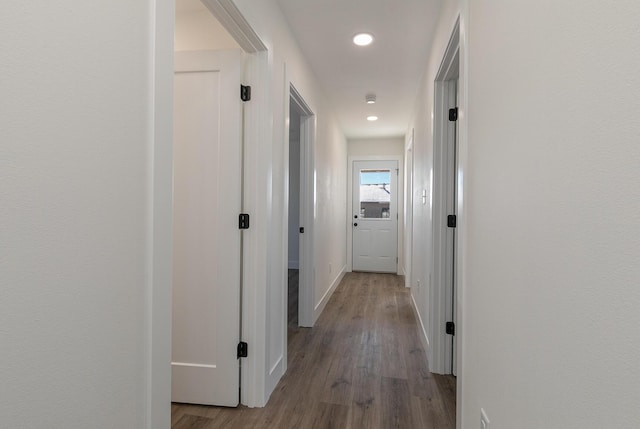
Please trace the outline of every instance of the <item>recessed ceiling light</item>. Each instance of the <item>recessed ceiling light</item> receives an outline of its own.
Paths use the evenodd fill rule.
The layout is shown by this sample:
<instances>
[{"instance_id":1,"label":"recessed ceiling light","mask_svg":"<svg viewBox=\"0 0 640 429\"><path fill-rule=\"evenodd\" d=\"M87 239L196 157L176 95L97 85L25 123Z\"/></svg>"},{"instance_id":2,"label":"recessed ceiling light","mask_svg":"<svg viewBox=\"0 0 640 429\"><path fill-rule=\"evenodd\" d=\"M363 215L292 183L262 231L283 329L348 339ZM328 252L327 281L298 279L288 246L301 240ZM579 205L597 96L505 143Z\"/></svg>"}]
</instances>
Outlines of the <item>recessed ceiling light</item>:
<instances>
[{"instance_id":1,"label":"recessed ceiling light","mask_svg":"<svg viewBox=\"0 0 640 429\"><path fill-rule=\"evenodd\" d=\"M374 94L367 94L365 98L367 104L375 104L376 100L376 95Z\"/></svg>"},{"instance_id":2,"label":"recessed ceiling light","mask_svg":"<svg viewBox=\"0 0 640 429\"><path fill-rule=\"evenodd\" d=\"M368 33L358 33L360 34L356 34L353 38L353 43L359 46L366 46L372 43L373 39L372 35Z\"/></svg>"},{"instance_id":3,"label":"recessed ceiling light","mask_svg":"<svg viewBox=\"0 0 640 429\"><path fill-rule=\"evenodd\" d=\"M370 116L368 116L367 119L369 121L377 121L378 119L378 117L374 115Z\"/></svg>"}]
</instances>

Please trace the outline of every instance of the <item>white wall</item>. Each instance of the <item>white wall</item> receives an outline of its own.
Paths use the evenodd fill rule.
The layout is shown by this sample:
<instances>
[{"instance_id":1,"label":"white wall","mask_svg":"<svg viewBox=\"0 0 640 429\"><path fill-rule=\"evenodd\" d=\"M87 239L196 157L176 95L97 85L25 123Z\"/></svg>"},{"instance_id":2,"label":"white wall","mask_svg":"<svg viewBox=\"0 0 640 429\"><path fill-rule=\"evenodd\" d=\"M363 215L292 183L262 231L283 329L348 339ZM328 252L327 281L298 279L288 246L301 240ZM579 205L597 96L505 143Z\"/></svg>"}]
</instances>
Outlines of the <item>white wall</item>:
<instances>
[{"instance_id":1,"label":"white wall","mask_svg":"<svg viewBox=\"0 0 640 429\"><path fill-rule=\"evenodd\" d=\"M469 2L469 81L467 201L468 239L465 298L465 369L464 414L468 427L477 427L479 408L484 406L492 420L492 428L581 428L585 427L636 428L640 419L640 368L637 363L640 350L640 184L640 56L638 22L640 3L635 1L605 2L590 0L577 2L477 0Z\"/></svg>"},{"instance_id":2,"label":"white wall","mask_svg":"<svg viewBox=\"0 0 640 429\"><path fill-rule=\"evenodd\" d=\"M266 260L266 278L257 279L265 283L257 286L264 292L264 302L268 302L264 320L256 319L255 324L257 330L263 329L266 344L264 370L267 374L264 390L266 400L274 388L284 369L284 353L286 349L286 308L284 304L287 281L287 201L285 175L288 156L288 142L284 139L289 100L289 83L293 84L315 115L316 127L313 177L315 182L315 254L312 268L315 273L313 304L316 309L314 317L318 315L344 269L346 262L346 245L345 206L334 202L346 200L346 168L347 148L346 141L315 80L289 30L288 26L275 1L269 0L258 2L247 0L234 0L235 4L268 48L268 88L258 89L260 95L268 97L270 104L270 116L265 120L271 125L270 134L264 137L262 175L258 182L263 188L257 195L264 201L256 201L256 205L267 209L264 256Z\"/></svg>"},{"instance_id":3,"label":"white wall","mask_svg":"<svg viewBox=\"0 0 640 429\"><path fill-rule=\"evenodd\" d=\"M200 7L186 10L182 10L178 7L176 11L175 28L175 38L174 46L176 51L220 49L236 49L240 47L238 44L228 32L204 5Z\"/></svg>"},{"instance_id":4,"label":"white wall","mask_svg":"<svg viewBox=\"0 0 640 429\"><path fill-rule=\"evenodd\" d=\"M568 429L588 427L636 428L640 417L636 403L640 394L640 370L636 362L640 352L640 264L640 187L638 132L640 125L640 49L637 44L640 3L629 1L606 3L593 0L577 2L514 2L506 0L462 0L463 85L469 89L463 97L461 116L464 137L459 174L464 183L461 252L462 346L459 372L460 428L478 428L481 406L491 419L491 428L539 428ZM430 138L431 104L417 107L412 125L416 125L416 194L429 185L432 145ZM455 16L456 1L447 3L419 99L432 100L433 79ZM414 251L421 261L429 253L428 205L415 211ZM425 321L425 292L415 288L411 290ZM423 278L431 272L426 266L421 274Z\"/></svg>"},{"instance_id":5,"label":"white wall","mask_svg":"<svg viewBox=\"0 0 640 429\"><path fill-rule=\"evenodd\" d=\"M154 130L170 136L172 126L154 128L153 117L164 113L153 110L154 76L163 80L166 74L154 75L154 40L172 44L154 32L155 12L166 14L172 22L173 10L152 9L152 2L27 2L8 0L3 3L0 19L0 60L2 67L0 114L0 282L3 291L0 300L0 381L0 413L4 428L134 428L151 427L147 405L155 402L146 388L161 387L166 380L149 381L148 348L158 346L167 358L168 344L152 343L150 320L151 283L170 285L170 267L156 270L151 263L153 245L151 215L157 196L168 195L161 189L152 189L154 156L171 146L153 148ZM169 240L170 228L154 238ZM164 99L168 91L158 91L155 95ZM166 403L164 417L170 412Z\"/></svg>"},{"instance_id":6,"label":"white wall","mask_svg":"<svg viewBox=\"0 0 640 429\"><path fill-rule=\"evenodd\" d=\"M388 155L399 156L404 156L404 137L398 137L396 138L383 138L361 139L348 139L348 152L349 156L384 156Z\"/></svg>"}]
</instances>

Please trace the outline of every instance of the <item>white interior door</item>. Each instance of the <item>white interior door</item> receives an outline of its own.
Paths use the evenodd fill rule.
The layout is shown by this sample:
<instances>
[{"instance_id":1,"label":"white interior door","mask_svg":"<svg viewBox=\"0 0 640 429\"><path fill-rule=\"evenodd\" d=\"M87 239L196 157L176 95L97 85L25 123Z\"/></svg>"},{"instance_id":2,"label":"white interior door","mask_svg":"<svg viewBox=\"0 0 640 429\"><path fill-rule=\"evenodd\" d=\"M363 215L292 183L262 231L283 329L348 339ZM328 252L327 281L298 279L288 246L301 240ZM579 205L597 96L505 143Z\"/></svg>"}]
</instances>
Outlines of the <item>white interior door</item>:
<instances>
[{"instance_id":1,"label":"white interior door","mask_svg":"<svg viewBox=\"0 0 640 429\"><path fill-rule=\"evenodd\" d=\"M353 211L352 215L353 245L352 270L357 271L380 272L397 272L397 242L398 226L397 203L398 162L393 160L377 160L373 161L353 161Z\"/></svg>"},{"instance_id":2,"label":"white interior door","mask_svg":"<svg viewBox=\"0 0 640 429\"><path fill-rule=\"evenodd\" d=\"M454 229L453 249L452 278L452 286L451 290L452 300L452 320L457 327L457 298L457 293L458 281L456 273L457 271L457 263L456 232ZM453 166L453 213L457 216L458 211L457 208L458 195L457 190L457 179L458 155L457 155L459 128L457 120L454 125L454 140L453 155L454 159ZM457 377L457 341L454 334L452 341L452 361L451 366L453 375ZM460 105L459 100L459 94L458 89L460 80L456 79L454 86L456 105L456 107Z\"/></svg>"},{"instance_id":3,"label":"white interior door","mask_svg":"<svg viewBox=\"0 0 640 429\"><path fill-rule=\"evenodd\" d=\"M447 121L448 131L444 145L444 154L443 186L445 211L447 215L457 216L457 121ZM446 295L444 316L446 322L452 322L456 326L456 227L450 227L443 225L444 231L444 270L443 277L445 284L444 291ZM451 368L450 373L456 375L456 342L455 333L446 337L447 342L445 352L445 357L448 366L445 366L445 371L449 373L447 369ZM448 81L447 95L446 93L448 106L457 107L457 80ZM449 112L447 107L444 113Z\"/></svg>"},{"instance_id":4,"label":"white interior door","mask_svg":"<svg viewBox=\"0 0 640 429\"><path fill-rule=\"evenodd\" d=\"M177 52L175 58L174 95L174 224L172 366L172 402L228 406L237 406L239 401L239 363L237 357L237 346L240 336L240 233L237 220L241 207L241 102L239 98L242 63L242 51Z\"/></svg>"}]
</instances>

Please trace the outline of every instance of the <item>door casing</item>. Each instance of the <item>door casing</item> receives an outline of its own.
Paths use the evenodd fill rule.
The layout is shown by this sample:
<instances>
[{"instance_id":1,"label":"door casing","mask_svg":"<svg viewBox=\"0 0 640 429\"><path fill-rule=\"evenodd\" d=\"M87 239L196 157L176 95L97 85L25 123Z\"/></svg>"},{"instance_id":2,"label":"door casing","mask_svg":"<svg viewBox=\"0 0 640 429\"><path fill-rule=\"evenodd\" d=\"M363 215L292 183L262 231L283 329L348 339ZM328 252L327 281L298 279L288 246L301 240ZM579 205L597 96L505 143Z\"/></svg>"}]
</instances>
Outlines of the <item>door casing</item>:
<instances>
[{"instance_id":1,"label":"door casing","mask_svg":"<svg viewBox=\"0 0 640 429\"><path fill-rule=\"evenodd\" d=\"M405 279L405 287L411 287L412 281L412 252L413 240L412 236L413 226L413 151L414 129L412 129L410 138L405 151L404 190L404 246L404 263L403 268Z\"/></svg>"},{"instance_id":2,"label":"door casing","mask_svg":"<svg viewBox=\"0 0 640 429\"><path fill-rule=\"evenodd\" d=\"M153 126L150 130L153 142L149 149L153 165L149 174L149 185L153 192L148 205L151 221L148 244L152 254L149 263L149 278L145 299L148 304L146 315L146 385L147 411L145 415L145 428L166 428L170 420L171 368L167 363L171 361L172 253L171 233L172 217L172 177L173 69L173 47L175 16L175 2L154 2L154 54L153 59L154 79L150 88L150 100L154 108L150 113ZM251 226L257 229L266 229L264 212L268 209L255 190L265 174L262 170L264 139L271 131L268 115L271 108L267 94L270 83L268 50L266 46L244 18L232 0L202 0L205 5L235 39L245 52L245 71L244 82L252 85L254 101L245 107L244 129L245 165L244 179L247 190L243 197L243 208L252 213ZM242 338L251 345L251 354L242 361L241 403L250 407L258 407L266 405L265 377L265 337L263 333L266 310L264 289L258 286L266 274L266 264L259 256L266 253L266 238L258 233L245 237L243 255Z\"/></svg>"},{"instance_id":3,"label":"door casing","mask_svg":"<svg viewBox=\"0 0 640 429\"><path fill-rule=\"evenodd\" d=\"M314 161L315 117L312 110L292 83L289 82L287 99L292 100L302 112L300 128L300 226L304 228L304 233L300 234L299 261L299 326L306 327L312 327L314 323L313 293L314 289L313 263L314 259L315 185L313 177L310 173L313 171ZM285 141L289 142L288 130L287 126ZM288 154L288 144L284 153ZM289 166L288 159L284 165ZM285 220L288 225L288 219Z\"/></svg>"},{"instance_id":4,"label":"door casing","mask_svg":"<svg viewBox=\"0 0 640 429\"><path fill-rule=\"evenodd\" d=\"M455 284L458 276L456 271L458 263L457 252L458 228L452 230L447 227L447 216L452 208L449 200L453 199L453 211L457 213L457 185L454 178L457 174L457 164L456 123L448 120L448 109L457 105L457 81L460 75L459 24L457 22L434 83L434 157L433 180L433 282L429 293L431 350L429 354L430 370L435 373L444 374L454 374L456 369L452 363L454 355L454 345L460 333L458 328L453 339L445 331L446 322L453 321L458 325L454 308L456 304L454 293L458 289Z\"/></svg>"},{"instance_id":5,"label":"door casing","mask_svg":"<svg viewBox=\"0 0 640 429\"><path fill-rule=\"evenodd\" d=\"M267 262L263 257L267 253L268 243L266 235L268 206L261 191L262 182L267 175L264 159L269 157L268 152L270 144L265 144L265 136L271 136L271 129L268 114L271 108L269 104L268 90L270 83L268 49L232 0L201 0L222 25L233 37L245 52L244 84L252 86L252 100L244 104L243 144L244 148L244 193L242 201L242 211L251 215L251 228L243 235L242 282L242 315L241 322L242 340L249 343L250 351L248 358L242 358L241 367L241 404L251 407L261 407L267 404L266 387L268 381L264 366L267 348L264 327L267 313L266 302L266 292L263 286L263 279L267 277Z\"/></svg>"}]
</instances>

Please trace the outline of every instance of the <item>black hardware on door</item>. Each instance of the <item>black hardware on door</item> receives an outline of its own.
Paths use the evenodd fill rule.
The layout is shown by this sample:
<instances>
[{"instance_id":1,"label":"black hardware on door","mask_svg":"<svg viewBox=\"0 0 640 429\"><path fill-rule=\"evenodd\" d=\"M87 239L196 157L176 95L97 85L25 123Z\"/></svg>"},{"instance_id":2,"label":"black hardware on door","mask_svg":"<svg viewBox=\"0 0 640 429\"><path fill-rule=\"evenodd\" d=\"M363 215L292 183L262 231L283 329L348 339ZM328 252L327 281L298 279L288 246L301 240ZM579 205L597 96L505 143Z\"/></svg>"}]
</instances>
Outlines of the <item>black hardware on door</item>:
<instances>
[{"instance_id":1,"label":"black hardware on door","mask_svg":"<svg viewBox=\"0 0 640 429\"><path fill-rule=\"evenodd\" d=\"M458 108L456 107L454 108L449 109L449 121L453 122L457 121L458 117Z\"/></svg>"},{"instance_id":2,"label":"black hardware on door","mask_svg":"<svg viewBox=\"0 0 640 429\"><path fill-rule=\"evenodd\" d=\"M353 226L356 227L359 225L356 223L354 223Z\"/></svg>"},{"instance_id":3,"label":"black hardware on door","mask_svg":"<svg viewBox=\"0 0 640 429\"><path fill-rule=\"evenodd\" d=\"M445 330L447 335L455 335L455 323L453 322L446 322Z\"/></svg>"},{"instance_id":4,"label":"black hardware on door","mask_svg":"<svg viewBox=\"0 0 640 429\"><path fill-rule=\"evenodd\" d=\"M241 85L241 89L240 93L241 97L241 100L246 102L251 100L251 87L249 86Z\"/></svg>"},{"instance_id":5,"label":"black hardware on door","mask_svg":"<svg viewBox=\"0 0 640 429\"><path fill-rule=\"evenodd\" d=\"M247 342L239 342L238 346L237 347L237 358L248 357L248 346Z\"/></svg>"},{"instance_id":6,"label":"black hardware on door","mask_svg":"<svg viewBox=\"0 0 640 429\"><path fill-rule=\"evenodd\" d=\"M241 213L239 216L239 229L249 229L249 214Z\"/></svg>"},{"instance_id":7,"label":"black hardware on door","mask_svg":"<svg viewBox=\"0 0 640 429\"><path fill-rule=\"evenodd\" d=\"M354 218L357 219L358 217L358 215L354 215Z\"/></svg>"},{"instance_id":8,"label":"black hardware on door","mask_svg":"<svg viewBox=\"0 0 640 429\"><path fill-rule=\"evenodd\" d=\"M447 218L447 226L451 228L456 228L457 222L457 220L456 215L448 215Z\"/></svg>"},{"instance_id":9,"label":"black hardware on door","mask_svg":"<svg viewBox=\"0 0 640 429\"><path fill-rule=\"evenodd\" d=\"M300 233L304 233L304 227L300 227L299 230Z\"/></svg>"}]
</instances>

